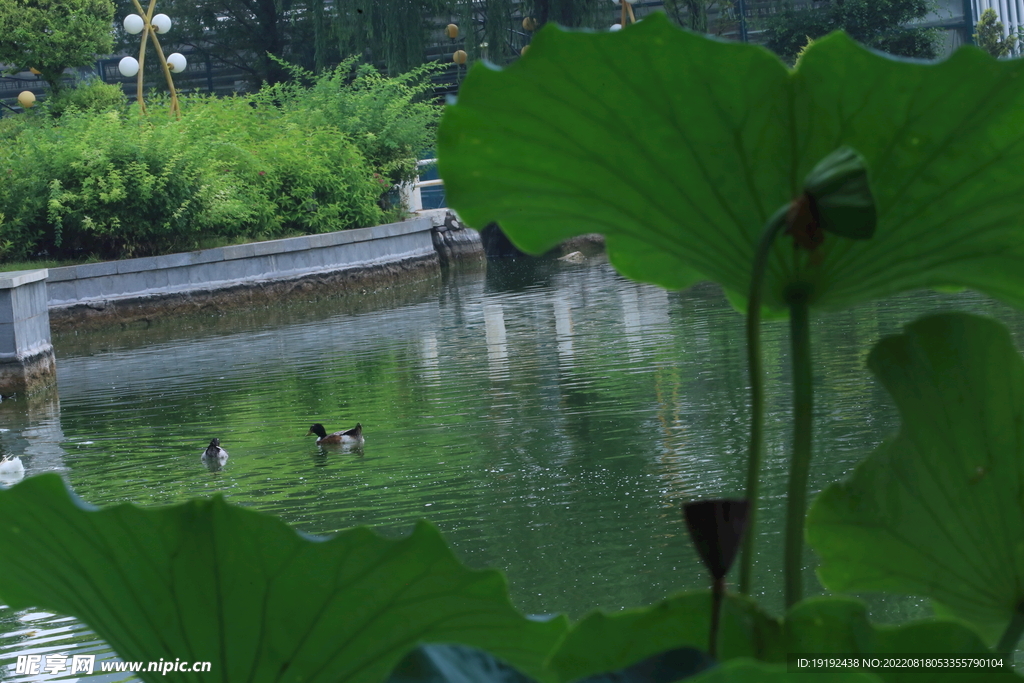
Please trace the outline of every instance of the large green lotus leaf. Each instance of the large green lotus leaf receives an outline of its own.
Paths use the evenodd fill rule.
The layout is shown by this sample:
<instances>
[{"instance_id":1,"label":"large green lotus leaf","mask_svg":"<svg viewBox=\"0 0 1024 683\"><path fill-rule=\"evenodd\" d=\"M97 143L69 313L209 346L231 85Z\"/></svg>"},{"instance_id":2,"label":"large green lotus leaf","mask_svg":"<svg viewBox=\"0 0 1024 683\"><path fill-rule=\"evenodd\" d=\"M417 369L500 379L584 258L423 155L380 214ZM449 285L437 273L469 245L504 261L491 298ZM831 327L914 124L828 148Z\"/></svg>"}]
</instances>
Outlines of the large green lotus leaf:
<instances>
[{"instance_id":1,"label":"large green lotus leaf","mask_svg":"<svg viewBox=\"0 0 1024 683\"><path fill-rule=\"evenodd\" d=\"M822 560L819 576L826 587L843 591L885 591L931 597L988 632L1004 628L1024 598L1024 366L1005 328L994 321L966 314L943 314L922 319L907 326L903 334L882 339L870 353L868 365L895 400L902 420L900 434L880 446L845 481L828 487L814 501L807 520L807 538Z\"/></svg>"},{"instance_id":2,"label":"large green lotus leaf","mask_svg":"<svg viewBox=\"0 0 1024 683\"><path fill-rule=\"evenodd\" d=\"M905 658L910 655L931 655L943 659L951 659L956 656L979 655L987 659L994 657L976 632L960 622L952 620L927 620L898 626L872 625L868 619L866 607L862 601L843 597L828 597L803 600L788 611L784 623L784 650L788 653L828 654L877 658ZM1022 680L1009 668L987 669L983 671L961 668L893 668L872 670L886 683L967 683L992 680Z\"/></svg>"},{"instance_id":3,"label":"large green lotus leaf","mask_svg":"<svg viewBox=\"0 0 1024 683\"><path fill-rule=\"evenodd\" d=\"M851 598L835 597L809 599L795 605L781 622L767 615L749 598L729 594L724 604L719 649L721 661L752 657L768 663L784 663L788 653L806 653L879 656L913 653L942 655L985 654L989 651L977 633L956 620L932 620L893 627L871 625L863 602ZM561 681L568 682L602 671L621 670L658 652L686 646L704 649L708 647L710 592L680 594L651 607L608 614L596 611L573 626L548 663ZM975 672L959 670L944 672L893 669L873 672L887 683L968 683L978 678ZM1016 678L1010 671L996 670L1008 680Z\"/></svg>"},{"instance_id":4,"label":"large green lotus leaf","mask_svg":"<svg viewBox=\"0 0 1024 683\"><path fill-rule=\"evenodd\" d=\"M564 617L545 622L528 620L512 608L503 576L497 571L472 571L458 563L435 528L421 521L408 538L388 541L365 528L353 528L328 539L301 536L275 517L226 503L223 499L197 500L171 507L146 509L126 504L98 510L73 497L55 473L33 477L0 494L0 599L15 608L40 607L79 617L128 661L171 659L212 662L212 674L175 674L177 680L262 681L380 682L407 651L420 642L457 642L488 650L533 677L548 680L543 663L568 628ZM141 673L143 680L166 680L156 673Z\"/></svg>"},{"instance_id":5,"label":"large green lotus leaf","mask_svg":"<svg viewBox=\"0 0 1024 683\"><path fill-rule=\"evenodd\" d=\"M537 683L530 678L486 652L460 645L423 645L410 652L390 675L388 683ZM705 652L694 648L680 648L660 653L624 669L602 673L579 680L574 683L666 683L687 678L718 664Z\"/></svg>"},{"instance_id":6,"label":"large green lotus leaf","mask_svg":"<svg viewBox=\"0 0 1024 683\"><path fill-rule=\"evenodd\" d=\"M594 674L622 669L658 653L685 646L708 650L711 592L680 593L651 607L613 613L595 612L573 625L564 641L552 657L549 665L562 681L574 681ZM785 655L781 648L780 627L777 621L760 610L752 600L739 595L728 595L724 603L719 641L719 658L723 660L739 657L755 657L783 662Z\"/></svg>"},{"instance_id":7,"label":"large green lotus leaf","mask_svg":"<svg viewBox=\"0 0 1024 683\"><path fill-rule=\"evenodd\" d=\"M537 254L574 234L604 232L611 261L625 276L677 289L705 279L718 282L734 295L747 293L755 246L768 217L800 193L805 177L819 161L844 144L864 155L877 203L878 226L874 238L858 242L827 234L818 265L795 252L789 237L777 240L765 283L765 305L780 310L784 285L796 280L812 284L812 305L838 307L916 287L967 286L1024 306L1024 173L1024 60L997 61L974 48L962 48L943 63L930 64L893 59L863 48L841 33L815 41L793 71L761 47L705 38L673 26L663 15L656 14L618 32L568 32L548 24L535 38L528 55L503 70L476 63L440 124L438 153L448 201L469 224L479 228L496 220L520 248Z\"/></svg>"},{"instance_id":8,"label":"large green lotus leaf","mask_svg":"<svg viewBox=\"0 0 1024 683\"><path fill-rule=\"evenodd\" d=\"M688 679L686 683L881 683L882 679L870 673L851 670L837 670L806 673L789 673L786 664L771 664L749 659L743 658L727 662L721 666Z\"/></svg>"}]
</instances>

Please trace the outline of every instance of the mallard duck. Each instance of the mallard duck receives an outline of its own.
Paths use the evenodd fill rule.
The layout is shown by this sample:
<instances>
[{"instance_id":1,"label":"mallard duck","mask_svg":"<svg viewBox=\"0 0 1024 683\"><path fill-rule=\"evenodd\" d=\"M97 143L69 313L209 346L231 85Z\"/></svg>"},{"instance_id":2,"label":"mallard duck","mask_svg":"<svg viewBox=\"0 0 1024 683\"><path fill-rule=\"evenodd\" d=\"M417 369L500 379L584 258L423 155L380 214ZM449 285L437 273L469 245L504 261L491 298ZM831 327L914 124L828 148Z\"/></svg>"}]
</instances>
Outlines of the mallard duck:
<instances>
[{"instance_id":1,"label":"mallard duck","mask_svg":"<svg viewBox=\"0 0 1024 683\"><path fill-rule=\"evenodd\" d=\"M229 457L227 451L220 447L220 443L218 438L214 438L202 454L201 459L204 463L213 462L223 465Z\"/></svg>"},{"instance_id":2,"label":"mallard duck","mask_svg":"<svg viewBox=\"0 0 1024 683\"><path fill-rule=\"evenodd\" d=\"M361 424L359 423L353 428L346 431L339 431L328 435L325 430L322 424L317 423L312 425L306 435L316 434L318 437L316 441L316 445L339 445L358 446L364 443Z\"/></svg>"},{"instance_id":3,"label":"mallard duck","mask_svg":"<svg viewBox=\"0 0 1024 683\"><path fill-rule=\"evenodd\" d=\"M25 471L24 466L19 456L5 456L0 462L0 476L7 478L15 478L23 476Z\"/></svg>"}]
</instances>

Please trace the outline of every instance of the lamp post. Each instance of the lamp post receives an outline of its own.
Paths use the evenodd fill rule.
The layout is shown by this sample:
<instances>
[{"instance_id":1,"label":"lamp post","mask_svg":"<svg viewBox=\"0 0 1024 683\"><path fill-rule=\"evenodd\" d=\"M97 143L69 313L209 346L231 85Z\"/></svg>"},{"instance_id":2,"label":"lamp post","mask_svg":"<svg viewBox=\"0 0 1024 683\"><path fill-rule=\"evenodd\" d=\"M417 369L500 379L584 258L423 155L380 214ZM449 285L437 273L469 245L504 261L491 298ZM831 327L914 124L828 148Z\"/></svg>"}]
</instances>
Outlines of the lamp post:
<instances>
[{"instance_id":1,"label":"lamp post","mask_svg":"<svg viewBox=\"0 0 1024 683\"><path fill-rule=\"evenodd\" d=\"M613 24L610 28L611 31L615 31L619 30L625 26L627 21L627 16L631 23L636 23L636 19L633 11L632 4L638 0L613 0L614 5L621 5L621 18L619 23Z\"/></svg>"},{"instance_id":2,"label":"lamp post","mask_svg":"<svg viewBox=\"0 0 1024 683\"><path fill-rule=\"evenodd\" d=\"M124 20L124 27L127 32L133 35L144 31L138 61L131 57L124 57L119 63L118 67L121 74L126 77L137 75L137 99L141 114L147 113L143 96L143 70L147 40L151 36L167 80L171 98L171 110L178 119L181 114L171 73L181 73L187 66L187 59L178 52L165 57L156 34L166 33L171 28L171 19L165 14L153 15L156 0L150 0L148 12L144 12L138 0L131 0L139 13L128 15Z\"/></svg>"}]
</instances>

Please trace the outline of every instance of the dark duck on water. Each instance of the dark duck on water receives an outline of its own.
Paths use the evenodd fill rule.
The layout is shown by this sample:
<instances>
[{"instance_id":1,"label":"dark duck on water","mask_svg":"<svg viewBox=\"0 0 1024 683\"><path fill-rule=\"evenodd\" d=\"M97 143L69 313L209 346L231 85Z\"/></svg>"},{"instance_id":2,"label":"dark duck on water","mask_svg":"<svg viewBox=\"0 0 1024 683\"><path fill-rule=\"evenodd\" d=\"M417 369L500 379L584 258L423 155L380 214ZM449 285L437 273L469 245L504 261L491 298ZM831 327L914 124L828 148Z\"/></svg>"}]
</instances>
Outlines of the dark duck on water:
<instances>
[{"instance_id":1,"label":"dark duck on water","mask_svg":"<svg viewBox=\"0 0 1024 683\"><path fill-rule=\"evenodd\" d=\"M334 445L361 446L364 442L361 424L358 423L354 428L344 431L339 431L328 435L322 424L314 423L310 428L306 435L317 434L316 445Z\"/></svg>"}]
</instances>

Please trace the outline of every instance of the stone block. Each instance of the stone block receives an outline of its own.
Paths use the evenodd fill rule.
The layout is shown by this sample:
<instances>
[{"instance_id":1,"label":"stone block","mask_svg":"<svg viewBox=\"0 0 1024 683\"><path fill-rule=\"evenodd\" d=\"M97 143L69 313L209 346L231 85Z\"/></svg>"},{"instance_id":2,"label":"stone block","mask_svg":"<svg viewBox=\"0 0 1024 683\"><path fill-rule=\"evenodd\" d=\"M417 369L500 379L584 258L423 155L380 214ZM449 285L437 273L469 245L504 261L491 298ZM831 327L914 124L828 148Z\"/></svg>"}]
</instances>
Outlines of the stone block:
<instances>
[{"instance_id":1,"label":"stone block","mask_svg":"<svg viewBox=\"0 0 1024 683\"><path fill-rule=\"evenodd\" d=\"M260 277L267 273L268 257L255 258L223 261L219 266L218 277L223 281L235 281L248 280Z\"/></svg>"},{"instance_id":2,"label":"stone block","mask_svg":"<svg viewBox=\"0 0 1024 683\"><path fill-rule=\"evenodd\" d=\"M10 323L14 322L16 316L15 309L15 295L16 289L7 289L5 290L0 290L0 323Z\"/></svg>"},{"instance_id":3,"label":"stone block","mask_svg":"<svg viewBox=\"0 0 1024 683\"><path fill-rule=\"evenodd\" d=\"M19 356L23 356L43 346L50 343L49 319L48 314L44 313L22 321L15 323L16 352Z\"/></svg>"},{"instance_id":4,"label":"stone block","mask_svg":"<svg viewBox=\"0 0 1024 683\"><path fill-rule=\"evenodd\" d=\"M167 279L167 287L173 290L179 290L183 287L189 285L191 281L189 275L190 267L177 267L175 268L167 268L162 271L166 273Z\"/></svg>"},{"instance_id":5,"label":"stone block","mask_svg":"<svg viewBox=\"0 0 1024 683\"><path fill-rule=\"evenodd\" d=\"M188 268L189 283L204 287L225 280L224 274L224 262L217 262L213 263L195 264ZM237 261L232 263L238 263Z\"/></svg>"},{"instance_id":6,"label":"stone block","mask_svg":"<svg viewBox=\"0 0 1024 683\"><path fill-rule=\"evenodd\" d=\"M347 230L341 232L331 233L333 239L332 244L338 245L351 244L357 241L360 235L359 230Z\"/></svg>"},{"instance_id":7,"label":"stone block","mask_svg":"<svg viewBox=\"0 0 1024 683\"><path fill-rule=\"evenodd\" d=\"M159 261L160 257L143 257L145 258L128 259L122 260L117 262L117 273L132 273L152 270L160 268Z\"/></svg>"},{"instance_id":8,"label":"stone block","mask_svg":"<svg viewBox=\"0 0 1024 683\"><path fill-rule=\"evenodd\" d=\"M51 283L77 279L77 266L68 266L66 267L62 267L49 269L47 281Z\"/></svg>"},{"instance_id":9,"label":"stone block","mask_svg":"<svg viewBox=\"0 0 1024 683\"><path fill-rule=\"evenodd\" d=\"M47 290L45 281L30 283L7 291L11 292L11 299L14 321L25 319L37 315L48 310Z\"/></svg>"},{"instance_id":10,"label":"stone block","mask_svg":"<svg viewBox=\"0 0 1024 683\"><path fill-rule=\"evenodd\" d=\"M277 253L284 253L307 250L311 248L311 236L299 236L297 237L289 238L276 241L278 248Z\"/></svg>"},{"instance_id":11,"label":"stone block","mask_svg":"<svg viewBox=\"0 0 1024 683\"><path fill-rule=\"evenodd\" d=\"M80 298L88 300L108 297L113 284L112 276L91 276L78 279L77 293Z\"/></svg>"},{"instance_id":12,"label":"stone block","mask_svg":"<svg viewBox=\"0 0 1024 683\"><path fill-rule=\"evenodd\" d=\"M229 260L247 258L254 256L255 252L254 243L250 243L248 244L236 245L228 246L223 248L223 255L225 260Z\"/></svg>"},{"instance_id":13,"label":"stone block","mask_svg":"<svg viewBox=\"0 0 1024 683\"><path fill-rule=\"evenodd\" d=\"M17 355L17 343L16 324L12 322L8 323L0 323L0 356L7 357L12 354Z\"/></svg>"},{"instance_id":14,"label":"stone block","mask_svg":"<svg viewBox=\"0 0 1024 683\"><path fill-rule=\"evenodd\" d=\"M119 274L110 278L110 281L104 285L109 290L109 294L104 298L126 295L131 295L132 293L144 291L146 288L146 271Z\"/></svg>"},{"instance_id":15,"label":"stone block","mask_svg":"<svg viewBox=\"0 0 1024 683\"><path fill-rule=\"evenodd\" d=\"M156 261L156 268L166 269L186 266L192 263L191 253L178 253L159 256L155 257Z\"/></svg>"},{"instance_id":16,"label":"stone block","mask_svg":"<svg viewBox=\"0 0 1024 683\"><path fill-rule=\"evenodd\" d=\"M279 272L283 273L294 272L308 272L319 269L323 264L323 255L320 250L306 250L284 253L276 255L276 264Z\"/></svg>"},{"instance_id":17,"label":"stone block","mask_svg":"<svg viewBox=\"0 0 1024 683\"><path fill-rule=\"evenodd\" d=\"M77 280L71 279L62 281L48 281L47 286L47 296L49 305L54 305L66 302L73 302L78 300L77 291Z\"/></svg>"},{"instance_id":18,"label":"stone block","mask_svg":"<svg viewBox=\"0 0 1024 683\"><path fill-rule=\"evenodd\" d=\"M119 262L115 261L107 261L97 263L83 264L76 266L77 272L76 274L79 279L84 278L92 278L116 274Z\"/></svg>"},{"instance_id":19,"label":"stone block","mask_svg":"<svg viewBox=\"0 0 1024 683\"><path fill-rule=\"evenodd\" d=\"M168 275L169 269L152 269L142 273L143 281L145 290L152 291L158 291L166 289L169 284L169 280Z\"/></svg>"},{"instance_id":20,"label":"stone block","mask_svg":"<svg viewBox=\"0 0 1024 683\"><path fill-rule=\"evenodd\" d=\"M223 261L224 259L223 247L209 249L189 252L188 256L190 257L189 263L194 264L204 264Z\"/></svg>"},{"instance_id":21,"label":"stone block","mask_svg":"<svg viewBox=\"0 0 1024 683\"><path fill-rule=\"evenodd\" d=\"M279 250L275 241L267 241L253 244L255 256L265 256L278 253Z\"/></svg>"},{"instance_id":22,"label":"stone block","mask_svg":"<svg viewBox=\"0 0 1024 683\"><path fill-rule=\"evenodd\" d=\"M31 284L20 287L13 288L5 291L9 293L9 297L8 301L11 309L11 321L16 322L27 318L33 315L32 299L31 293L27 290L33 286Z\"/></svg>"}]
</instances>

